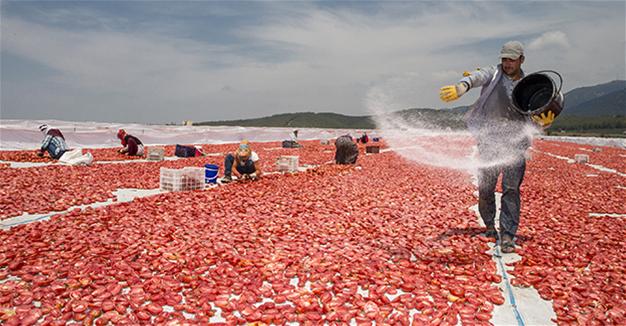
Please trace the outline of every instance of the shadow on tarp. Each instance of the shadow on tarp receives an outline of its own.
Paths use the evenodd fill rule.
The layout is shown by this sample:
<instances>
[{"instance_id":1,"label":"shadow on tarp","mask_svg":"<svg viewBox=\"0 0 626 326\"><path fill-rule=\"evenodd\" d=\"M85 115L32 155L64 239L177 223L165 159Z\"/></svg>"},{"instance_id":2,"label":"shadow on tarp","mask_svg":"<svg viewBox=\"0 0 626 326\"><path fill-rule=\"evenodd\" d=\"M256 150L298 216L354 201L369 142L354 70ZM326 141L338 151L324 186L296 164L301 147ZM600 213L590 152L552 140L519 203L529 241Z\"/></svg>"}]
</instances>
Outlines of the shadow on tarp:
<instances>
[{"instance_id":1,"label":"shadow on tarp","mask_svg":"<svg viewBox=\"0 0 626 326\"><path fill-rule=\"evenodd\" d=\"M461 236L468 236L472 237L480 235L483 235L485 231L485 227L471 227L467 228L451 228L440 234L435 240L444 240L450 237L458 235ZM520 244L531 239L531 237L518 233L515 238L517 244Z\"/></svg>"}]
</instances>

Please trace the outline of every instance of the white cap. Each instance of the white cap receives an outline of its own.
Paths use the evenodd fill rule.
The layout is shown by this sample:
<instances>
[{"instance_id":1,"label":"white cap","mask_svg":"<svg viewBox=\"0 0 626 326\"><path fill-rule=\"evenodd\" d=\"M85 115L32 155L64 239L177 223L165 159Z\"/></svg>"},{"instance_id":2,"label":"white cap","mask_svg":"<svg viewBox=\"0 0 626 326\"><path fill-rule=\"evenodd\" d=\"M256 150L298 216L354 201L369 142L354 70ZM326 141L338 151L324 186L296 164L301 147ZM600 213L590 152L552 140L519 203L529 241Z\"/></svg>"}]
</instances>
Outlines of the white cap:
<instances>
[{"instance_id":1,"label":"white cap","mask_svg":"<svg viewBox=\"0 0 626 326\"><path fill-rule=\"evenodd\" d=\"M517 60L520 56L524 55L523 50L523 46L521 42L517 41L509 41L502 46L500 57L501 59L504 58L515 60Z\"/></svg>"},{"instance_id":2,"label":"white cap","mask_svg":"<svg viewBox=\"0 0 626 326\"><path fill-rule=\"evenodd\" d=\"M39 130L43 133L46 134L46 133L49 128L47 124L43 124L39 126Z\"/></svg>"}]
</instances>

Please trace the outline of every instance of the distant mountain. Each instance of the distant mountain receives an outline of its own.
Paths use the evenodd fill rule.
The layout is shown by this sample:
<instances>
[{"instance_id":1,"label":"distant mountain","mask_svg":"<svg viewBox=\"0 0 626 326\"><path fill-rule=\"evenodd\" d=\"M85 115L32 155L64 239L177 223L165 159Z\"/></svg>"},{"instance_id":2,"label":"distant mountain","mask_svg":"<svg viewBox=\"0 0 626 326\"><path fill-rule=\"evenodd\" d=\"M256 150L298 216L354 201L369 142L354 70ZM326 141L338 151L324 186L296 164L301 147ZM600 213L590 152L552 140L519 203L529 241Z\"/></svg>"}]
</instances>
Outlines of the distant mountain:
<instances>
[{"instance_id":1,"label":"distant mountain","mask_svg":"<svg viewBox=\"0 0 626 326\"><path fill-rule=\"evenodd\" d=\"M465 123L463 119L464 114L467 110L467 107L456 107L458 108L447 109L443 109L415 108L398 111L387 114L395 118L399 118L409 123L415 125L419 124L425 127L433 127L457 129L461 129L465 128Z\"/></svg>"},{"instance_id":2,"label":"distant mountain","mask_svg":"<svg viewBox=\"0 0 626 326\"><path fill-rule=\"evenodd\" d=\"M565 108L563 112L555 121L548 131L551 132L563 131L575 134L611 135L624 137L626 129L626 87L626 81L615 81L610 83L589 87L574 90L565 95Z\"/></svg>"},{"instance_id":3,"label":"distant mountain","mask_svg":"<svg viewBox=\"0 0 626 326\"><path fill-rule=\"evenodd\" d=\"M626 91L626 80L616 80L610 82L587 87L583 87L577 88L568 92L564 94L566 107L567 110L579 106L579 105L589 101L617 91Z\"/></svg>"},{"instance_id":4,"label":"distant mountain","mask_svg":"<svg viewBox=\"0 0 626 326\"><path fill-rule=\"evenodd\" d=\"M626 87L591 99L575 105L571 104L566 96L565 103L566 106L562 116L585 116L589 117L606 116L615 116L617 115L626 116ZM576 103L578 99L572 102Z\"/></svg>"},{"instance_id":5,"label":"distant mountain","mask_svg":"<svg viewBox=\"0 0 626 326\"><path fill-rule=\"evenodd\" d=\"M234 120L224 121L214 121L194 123L197 125L220 126L242 126L247 127L251 126L262 127L298 127L302 128L306 127L315 128L340 128L363 129L375 129L375 124L370 116L350 116L333 113L324 113L302 112L300 113L295 113L279 114L266 117L251 119Z\"/></svg>"},{"instance_id":6,"label":"distant mountain","mask_svg":"<svg viewBox=\"0 0 626 326\"><path fill-rule=\"evenodd\" d=\"M622 134L626 125L626 80L616 80L608 83L574 89L564 95L565 101L565 109L550 129L554 131L567 130L576 131L593 130L598 133L609 129L614 134ZM302 112L296 113L279 114L261 118L221 121L211 121L196 123L198 125L255 126L260 127L295 127L365 129L376 129L375 120L372 116L350 116L334 113L324 113ZM394 112L389 114L409 122L428 122L431 126L457 129L465 127L463 116L469 107L465 106L438 110L427 108L413 108Z\"/></svg>"},{"instance_id":7,"label":"distant mountain","mask_svg":"<svg viewBox=\"0 0 626 326\"><path fill-rule=\"evenodd\" d=\"M333 113L321 113L303 112L297 113L279 114L260 118L223 121L212 121L195 123L195 125L220 126L242 126L247 127L251 126L264 127L334 128L359 129L372 129L376 128L376 124L372 116L350 116ZM427 121L432 125L437 127L464 128L464 124L462 120L462 116L466 109L466 106L447 110L423 109L414 108L395 112L389 114L402 119L408 122L415 121Z\"/></svg>"}]
</instances>

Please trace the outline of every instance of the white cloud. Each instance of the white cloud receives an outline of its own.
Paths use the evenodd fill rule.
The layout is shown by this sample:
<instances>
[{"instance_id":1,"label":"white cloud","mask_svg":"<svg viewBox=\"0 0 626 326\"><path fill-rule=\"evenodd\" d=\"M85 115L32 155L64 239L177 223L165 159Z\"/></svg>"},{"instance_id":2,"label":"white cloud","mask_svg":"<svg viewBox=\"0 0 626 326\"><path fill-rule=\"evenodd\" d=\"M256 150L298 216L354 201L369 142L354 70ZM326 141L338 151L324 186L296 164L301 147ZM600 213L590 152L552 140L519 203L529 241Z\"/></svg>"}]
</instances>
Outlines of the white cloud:
<instances>
[{"instance_id":1,"label":"white cloud","mask_svg":"<svg viewBox=\"0 0 626 326\"><path fill-rule=\"evenodd\" d=\"M570 43L566 34L560 31L550 31L544 33L540 36L534 39L529 43L528 48L531 50L541 50L545 48L553 46L563 48L569 48L571 47Z\"/></svg>"},{"instance_id":2,"label":"white cloud","mask_svg":"<svg viewBox=\"0 0 626 326\"><path fill-rule=\"evenodd\" d=\"M47 27L21 20L8 18L2 23L12 32L3 37L3 50L29 59L45 65L59 73L51 81L91 92L124 92L139 95L163 91L177 93L181 96L193 96L206 90L205 82L209 82L217 66L232 66L240 64L243 59L222 46L217 46L186 39L175 39L149 34L137 34L106 31L91 31L79 32Z\"/></svg>"},{"instance_id":3,"label":"white cloud","mask_svg":"<svg viewBox=\"0 0 626 326\"><path fill-rule=\"evenodd\" d=\"M567 81L575 81L580 86L614 79L616 69L624 79L624 43L609 41L616 39L624 40L624 17L596 7L590 14L588 7L575 4L544 12L536 17L509 8L507 3L443 3L431 8L420 3L406 4L383 3L379 12L370 13L345 9L318 9L313 4L299 3L294 8L283 2L271 2L272 10L288 7L252 26L245 26L223 32L239 39L232 44L177 37L154 27L158 22L150 22L151 29L121 32L113 27L117 20L102 16L103 28L69 29L34 23L2 13L2 52L37 62L56 71L56 75L23 83L10 82L2 75L2 113L16 117L33 111L44 118L71 119L77 112L104 111L97 119L129 119L137 121L166 121L239 118L306 110L339 112L349 114L368 114L364 99L370 87L388 91L389 108L457 106L471 103L479 92L471 92L458 102L447 105L438 100L439 86L457 81L464 70L497 63L497 54L503 41L515 38L529 44L525 70L555 69L563 73ZM272 62L243 48L263 49L280 55ZM85 17L102 15L82 10L78 16ZM587 20L574 19L587 12ZM524 35L540 35L537 39L527 39ZM72 17L72 12L63 12L63 17ZM566 54L555 49L570 48ZM567 35L577 35L569 40Z\"/></svg>"}]
</instances>

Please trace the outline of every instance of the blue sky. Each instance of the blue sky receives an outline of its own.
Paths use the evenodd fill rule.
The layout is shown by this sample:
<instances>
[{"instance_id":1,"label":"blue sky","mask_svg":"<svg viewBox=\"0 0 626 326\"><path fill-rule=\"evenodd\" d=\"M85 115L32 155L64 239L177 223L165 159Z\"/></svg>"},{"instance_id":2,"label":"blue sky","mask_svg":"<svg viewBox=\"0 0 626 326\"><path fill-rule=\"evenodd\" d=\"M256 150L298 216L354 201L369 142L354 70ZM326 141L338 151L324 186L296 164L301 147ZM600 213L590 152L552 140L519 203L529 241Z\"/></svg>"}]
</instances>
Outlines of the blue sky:
<instances>
[{"instance_id":1,"label":"blue sky","mask_svg":"<svg viewBox=\"0 0 626 326\"><path fill-rule=\"evenodd\" d=\"M83 121L142 122L179 122L186 119L197 121L257 117L280 113L310 111L362 115L381 110L386 111L417 107L443 108L471 104L479 91L473 91L456 103L444 104L438 98L438 87L457 81L464 70L496 64L501 45L508 40L518 39L526 45L526 72L553 68L564 75L565 90L626 78L626 6L624 1L601 2L559 1L523 2L516 1L462 2L346 2L295 2L290 1L242 2L197 1L192 2L138 1L29 2L3 1L1 11L0 119L51 119Z\"/></svg>"}]
</instances>

